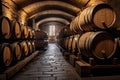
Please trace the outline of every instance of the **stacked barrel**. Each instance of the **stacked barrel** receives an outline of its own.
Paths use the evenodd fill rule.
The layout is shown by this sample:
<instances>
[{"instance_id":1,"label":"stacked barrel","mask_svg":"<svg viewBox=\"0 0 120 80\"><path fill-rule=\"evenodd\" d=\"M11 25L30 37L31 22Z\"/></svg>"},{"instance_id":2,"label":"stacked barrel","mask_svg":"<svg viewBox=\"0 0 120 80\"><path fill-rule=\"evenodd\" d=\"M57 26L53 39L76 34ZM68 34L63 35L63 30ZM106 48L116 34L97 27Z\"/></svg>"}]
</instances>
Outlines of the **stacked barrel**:
<instances>
[{"instance_id":1,"label":"stacked barrel","mask_svg":"<svg viewBox=\"0 0 120 80\"><path fill-rule=\"evenodd\" d=\"M80 15L79 15L72 21L70 25L70 29L74 31L74 32L78 32L77 30L86 32L91 31L96 31L105 30L111 28L113 28L114 22L115 24L116 16L116 15L111 6L107 5L109 4L101 3L103 4L98 4L88 7L81 12Z\"/></svg>"},{"instance_id":2,"label":"stacked barrel","mask_svg":"<svg viewBox=\"0 0 120 80\"><path fill-rule=\"evenodd\" d=\"M39 30L35 30L35 46L36 50L43 50L47 47L48 43L48 37L47 33L43 32L45 31Z\"/></svg>"},{"instance_id":3,"label":"stacked barrel","mask_svg":"<svg viewBox=\"0 0 120 80\"><path fill-rule=\"evenodd\" d=\"M103 3L99 3L101 4L96 4L86 8L82 10L78 16L71 22L70 26L70 30L75 33L74 34L74 35L68 37L64 39L64 45L66 50L77 55L77 53L81 54L80 57L85 60L91 58L93 58L101 61L108 60L114 57L115 55L117 44L117 43L115 39L116 35L114 33L116 29L114 26L116 19L116 15L114 11L110 5Z\"/></svg>"},{"instance_id":4,"label":"stacked barrel","mask_svg":"<svg viewBox=\"0 0 120 80\"><path fill-rule=\"evenodd\" d=\"M58 37L57 35L58 44L64 48L66 47L63 45L63 43L65 38L69 36L70 36L71 33L70 30L69 26L65 26L67 27L63 27L60 31Z\"/></svg>"},{"instance_id":5,"label":"stacked barrel","mask_svg":"<svg viewBox=\"0 0 120 80\"><path fill-rule=\"evenodd\" d=\"M10 19L4 16L1 16L0 19L0 41L1 39L0 44L0 73L1 73L5 70L11 66L15 65L17 63L21 60L25 59L26 57L30 55L35 51L34 38L34 30L31 28L30 27L21 25L18 21L14 21L8 20Z\"/></svg>"}]
</instances>

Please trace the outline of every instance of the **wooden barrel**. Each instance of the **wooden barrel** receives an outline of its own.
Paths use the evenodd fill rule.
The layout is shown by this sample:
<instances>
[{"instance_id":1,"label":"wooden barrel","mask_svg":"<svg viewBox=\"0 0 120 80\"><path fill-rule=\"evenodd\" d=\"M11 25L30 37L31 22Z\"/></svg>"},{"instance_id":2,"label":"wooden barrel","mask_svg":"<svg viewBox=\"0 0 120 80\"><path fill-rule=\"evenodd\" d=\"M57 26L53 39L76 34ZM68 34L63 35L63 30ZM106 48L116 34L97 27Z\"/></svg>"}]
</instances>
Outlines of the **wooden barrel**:
<instances>
[{"instance_id":1,"label":"wooden barrel","mask_svg":"<svg viewBox=\"0 0 120 80\"><path fill-rule=\"evenodd\" d=\"M78 51L78 46L77 48L78 42L78 41L81 35L77 34L79 35L74 35L74 37L72 43L72 51L73 53L77 53Z\"/></svg>"},{"instance_id":2,"label":"wooden barrel","mask_svg":"<svg viewBox=\"0 0 120 80\"><path fill-rule=\"evenodd\" d=\"M69 38L68 45L68 51L71 52L72 50L72 43L74 36L70 36Z\"/></svg>"},{"instance_id":3,"label":"wooden barrel","mask_svg":"<svg viewBox=\"0 0 120 80\"><path fill-rule=\"evenodd\" d=\"M28 47L29 53L30 55L33 51L33 47L31 42L29 41L26 42Z\"/></svg>"},{"instance_id":4,"label":"wooden barrel","mask_svg":"<svg viewBox=\"0 0 120 80\"><path fill-rule=\"evenodd\" d=\"M22 26L22 38L27 39L28 37L28 27L26 26Z\"/></svg>"},{"instance_id":5,"label":"wooden barrel","mask_svg":"<svg viewBox=\"0 0 120 80\"><path fill-rule=\"evenodd\" d=\"M75 33L80 33L84 30L80 27L79 28L80 24L79 22L78 24L79 19L80 19L78 15L75 19L74 18L70 25L70 30Z\"/></svg>"},{"instance_id":6,"label":"wooden barrel","mask_svg":"<svg viewBox=\"0 0 120 80\"><path fill-rule=\"evenodd\" d=\"M13 58L13 54L11 50L10 44L6 43L4 43L0 45L0 66L3 66L8 67L12 65Z\"/></svg>"},{"instance_id":7,"label":"wooden barrel","mask_svg":"<svg viewBox=\"0 0 120 80\"><path fill-rule=\"evenodd\" d=\"M43 39L48 38L47 35L48 34L41 30L36 30L35 33L35 39L45 40Z\"/></svg>"},{"instance_id":8,"label":"wooden barrel","mask_svg":"<svg viewBox=\"0 0 120 80\"><path fill-rule=\"evenodd\" d=\"M65 49L68 50L68 48L69 38L68 36L65 40L65 44L63 45L65 45Z\"/></svg>"},{"instance_id":9,"label":"wooden barrel","mask_svg":"<svg viewBox=\"0 0 120 80\"><path fill-rule=\"evenodd\" d=\"M31 41L32 46L33 50L34 53L35 50L35 41Z\"/></svg>"},{"instance_id":10,"label":"wooden barrel","mask_svg":"<svg viewBox=\"0 0 120 80\"><path fill-rule=\"evenodd\" d=\"M101 3L103 4L94 5L83 10L79 16L79 18L80 18L78 22L80 25L81 29L85 30L86 31L94 30L105 29L112 28L116 20L116 15L114 11L111 6L107 5L109 4Z\"/></svg>"},{"instance_id":11,"label":"wooden barrel","mask_svg":"<svg viewBox=\"0 0 120 80\"><path fill-rule=\"evenodd\" d=\"M13 21L12 24L12 38L19 39L21 38L22 31L21 30L21 26L19 22L15 21Z\"/></svg>"},{"instance_id":12,"label":"wooden barrel","mask_svg":"<svg viewBox=\"0 0 120 80\"><path fill-rule=\"evenodd\" d=\"M6 16L1 16L0 19L0 37L3 39L10 39L11 35L11 23L9 19L10 18L4 17Z\"/></svg>"},{"instance_id":13,"label":"wooden barrel","mask_svg":"<svg viewBox=\"0 0 120 80\"><path fill-rule=\"evenodd\" d=\"M32 29L32 35L33 33L32 39L35 39L35 31L36 30Z\"/></svg>"},{"instance_id":14,"label":"wooden barrel","mask_svg":"<svg viewBox=\"0 0 120 80\"><path fill-rule=\"evenodd\" d=\"M22 54L23 56L23 58L29 56L29 51L28 46L26 42L27 41L24 41L20 42Z\"/></svg>"},{"instance_id":15,"label":"wooden barrel","mask_svg":"<svg viewBox=\"0 0 120 80\"><path fill-rule=\"evenodd\" d=\"M88 22L87 16L84 15L88 15L86 14L90 11L89 8L87 8L83 10L79 16L78 24L79 24L80 29L84 31L89 31L94 29L91 27L86 26L88 25L87 20Z\"/></svg>"},{"instance_id":16,"label":"wooden barrel","mask_svg":"<svg viewBox=\"0 0 120 80\"><path fill-rule=\"evenodd\" d=\"M62 28L59 33L58 38L59 39L64 38L63 33L63 28Z\"/></svg>"},{"instance_id":17,"label":"wooden barrel","mask_svg":"<svg viewBox=\"0 0 120 80\"><path fill-rule=\"evenodd\" d=\"M28 37L31 39L33 39L34 35L34 32L32 28L28 27Z\"/></svg>"},{"instance_id":18,"label":"wooden barrel","mask_svg":"<svg viewBox=\"0 0 120 80\"><path fill-rule=\"evenodd\" d=\"M79 40L78 47L80 50L82 54L83 55L87 57L94 57L98 59L108 59L112 57L113 57L114 54L116 50L116 46L117 44L113 37L108 33L103 31L98 31L100 32L87 32L82 35Z\"/></svg>"},{"instance_id":19,"label":"wooden barrel","mask_svg":"<svg viewBox=\"0 0 120 80\"><path fill-rule=\"evenodd\" d=\"M22 54L21 47L20 43L19 42L15 42L11 44L12 52L14 55L14 61L15 63L21 60L23 56Z\"/></svg>"},{"instance_id":20,"label":"wooden barrel","mask_svg":"<svg viewBox=\"0 0 120 80\"><path fill-rule=\"evenodd\" d=\"M65 26L67 27L63 27L60 33L62 34L61 37L61 38L65 38L71 36L72 34L71 29L70 31L70 26Z\"/></svg>"}]
</instances>

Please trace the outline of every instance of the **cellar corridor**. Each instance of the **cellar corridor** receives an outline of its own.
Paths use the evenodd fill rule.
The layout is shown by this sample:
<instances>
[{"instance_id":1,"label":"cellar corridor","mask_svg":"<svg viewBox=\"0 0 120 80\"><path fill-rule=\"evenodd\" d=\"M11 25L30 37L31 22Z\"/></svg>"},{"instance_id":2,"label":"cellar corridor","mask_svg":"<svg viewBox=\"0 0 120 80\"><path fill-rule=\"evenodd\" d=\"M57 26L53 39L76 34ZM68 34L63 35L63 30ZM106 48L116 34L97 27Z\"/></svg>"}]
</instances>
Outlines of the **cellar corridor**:
<instances>
[{"instance_id":1,"label":"cellar corridor","mask_svg":"<svg viewBox=\"0 0 120 80\"><path fill-rule=\"evenodd\" d=\"M40 55L36 57L21 70L14 76L13 77L11 80L81 80L79 76L76 72L74 68L66 61L62 55L62 54L56 44L49 44L47 49L46 51L42 53L41 51L39 54Z\"/></svg>"},{"instance_id":2,"label":"cellar corridor","mask_svg":"<svg viewBox=\"0 0 120 80\"><path fill-rule=\"evenodd\" d=\"M120 0L0 0L0 80L120 80Z\"/></svg>"}]
</instances>

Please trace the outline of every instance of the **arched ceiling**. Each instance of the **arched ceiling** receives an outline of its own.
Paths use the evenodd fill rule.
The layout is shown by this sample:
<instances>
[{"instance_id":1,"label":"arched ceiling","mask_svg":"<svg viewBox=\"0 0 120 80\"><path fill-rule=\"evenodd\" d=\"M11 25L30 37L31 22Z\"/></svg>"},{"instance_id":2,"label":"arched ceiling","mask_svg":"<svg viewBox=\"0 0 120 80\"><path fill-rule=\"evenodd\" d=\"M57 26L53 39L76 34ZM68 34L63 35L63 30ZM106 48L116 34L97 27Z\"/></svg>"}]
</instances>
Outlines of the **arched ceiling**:
<instances>
[{"instance_id":1,"label":"arched ceiling","mask_svg":"<svg viewBox=\"0 0 120 80\"><path fill-rule=\"evenodd\" d=\"M31 18L33 18L37 21L35 22L41 21L39 20L49 17L53 17L51 16L56 17L60 17L65 19L69 21L71 21L75 16L72 15L62 11L58 10L47 10L37 13L30 17Z\"/></svg>"},{"instance_id":2,"label":"arched ceiling","mask_svg":"<svg viewBox=\"0 0 120 80\"><path fill-rule=\"evenodd\" d=\"M42 1L34 3L33 3L23 8L25 12L26 12L30 15L28 16L34 15L34 14L45 10L56 9L57 10L61 10L70 14L75 15L76 15L76 12L77 14L80 10L80 9L70 4L60 1Z\"/></svg>"},{"instance_id":3,"label":"arched ceiling","mask_svg":"<svg viewBox=\"0 0 120 80\"><path fill-rule=\"evenodd\" d=\"M38 26L39 26L45 23L50 22L58 22L64 24L69 24L70 22L65 19L61 18L53 17L49 17L51 18L46 18L42 20L41 20L35 24Z\"/></svg>"},{"instance_id":4,"label":"arched ceiling","mask_svg":"<svg viewBox=\"0 0 120 80\"><path fill-rule=\"evenodd\" d=\"M36 24L38 22L40 22L41 24L43 23L53 21L60 22L65 24L69 24L67 23L70 22L79 12L81 7L85 6L90 0L10 0L12 1L17 5L18 11L18 12L23 11L26 13L27 13L27 18L35 19ZM60 18L62 19L57 19ZM54 21L53 19L54 17ZM45 21L46 20L48 21ZM66 22L63 22L64 21Z\"/></svg>"},{"instance_id":5,"label":"arched ceiling","mask_svg":"<svg viewBox=\"0 0 120 80\"><path fill-rule=\"evenodd\" d=\"M14 1L18 6L19 4L19 9L20 9L26 6L27 5L37 2L44 1L60 1L68 3L72 5L80 8L81 7L85 5L87 4L85 3L87 3L91 0L28 0L30 1L26 0L11 0Z\"/></svg>"}]
</instances>

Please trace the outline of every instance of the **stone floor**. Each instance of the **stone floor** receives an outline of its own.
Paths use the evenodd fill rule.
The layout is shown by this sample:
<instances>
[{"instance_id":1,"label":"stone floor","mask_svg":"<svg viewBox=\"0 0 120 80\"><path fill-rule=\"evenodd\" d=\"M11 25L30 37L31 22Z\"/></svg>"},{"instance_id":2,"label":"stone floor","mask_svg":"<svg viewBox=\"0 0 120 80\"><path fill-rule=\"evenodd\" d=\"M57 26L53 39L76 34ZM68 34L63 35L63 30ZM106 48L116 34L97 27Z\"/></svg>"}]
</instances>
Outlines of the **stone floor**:
<instances>
[{"instance_id":1,"label":"stone floor","mask_svg":"<svg viewBox=\"0 0 120 80\"><path fill-rule=\"evenodd\" d=\"M42 53L42 52L35 58L29 63L12 78L10 79L13 80L81 80L81 79L77 73L76 72L74 68L66 61L62 55L62 54L59 49L55 44L49 44L47 49L46 51Z\"/></svg>"}]
</instances>

